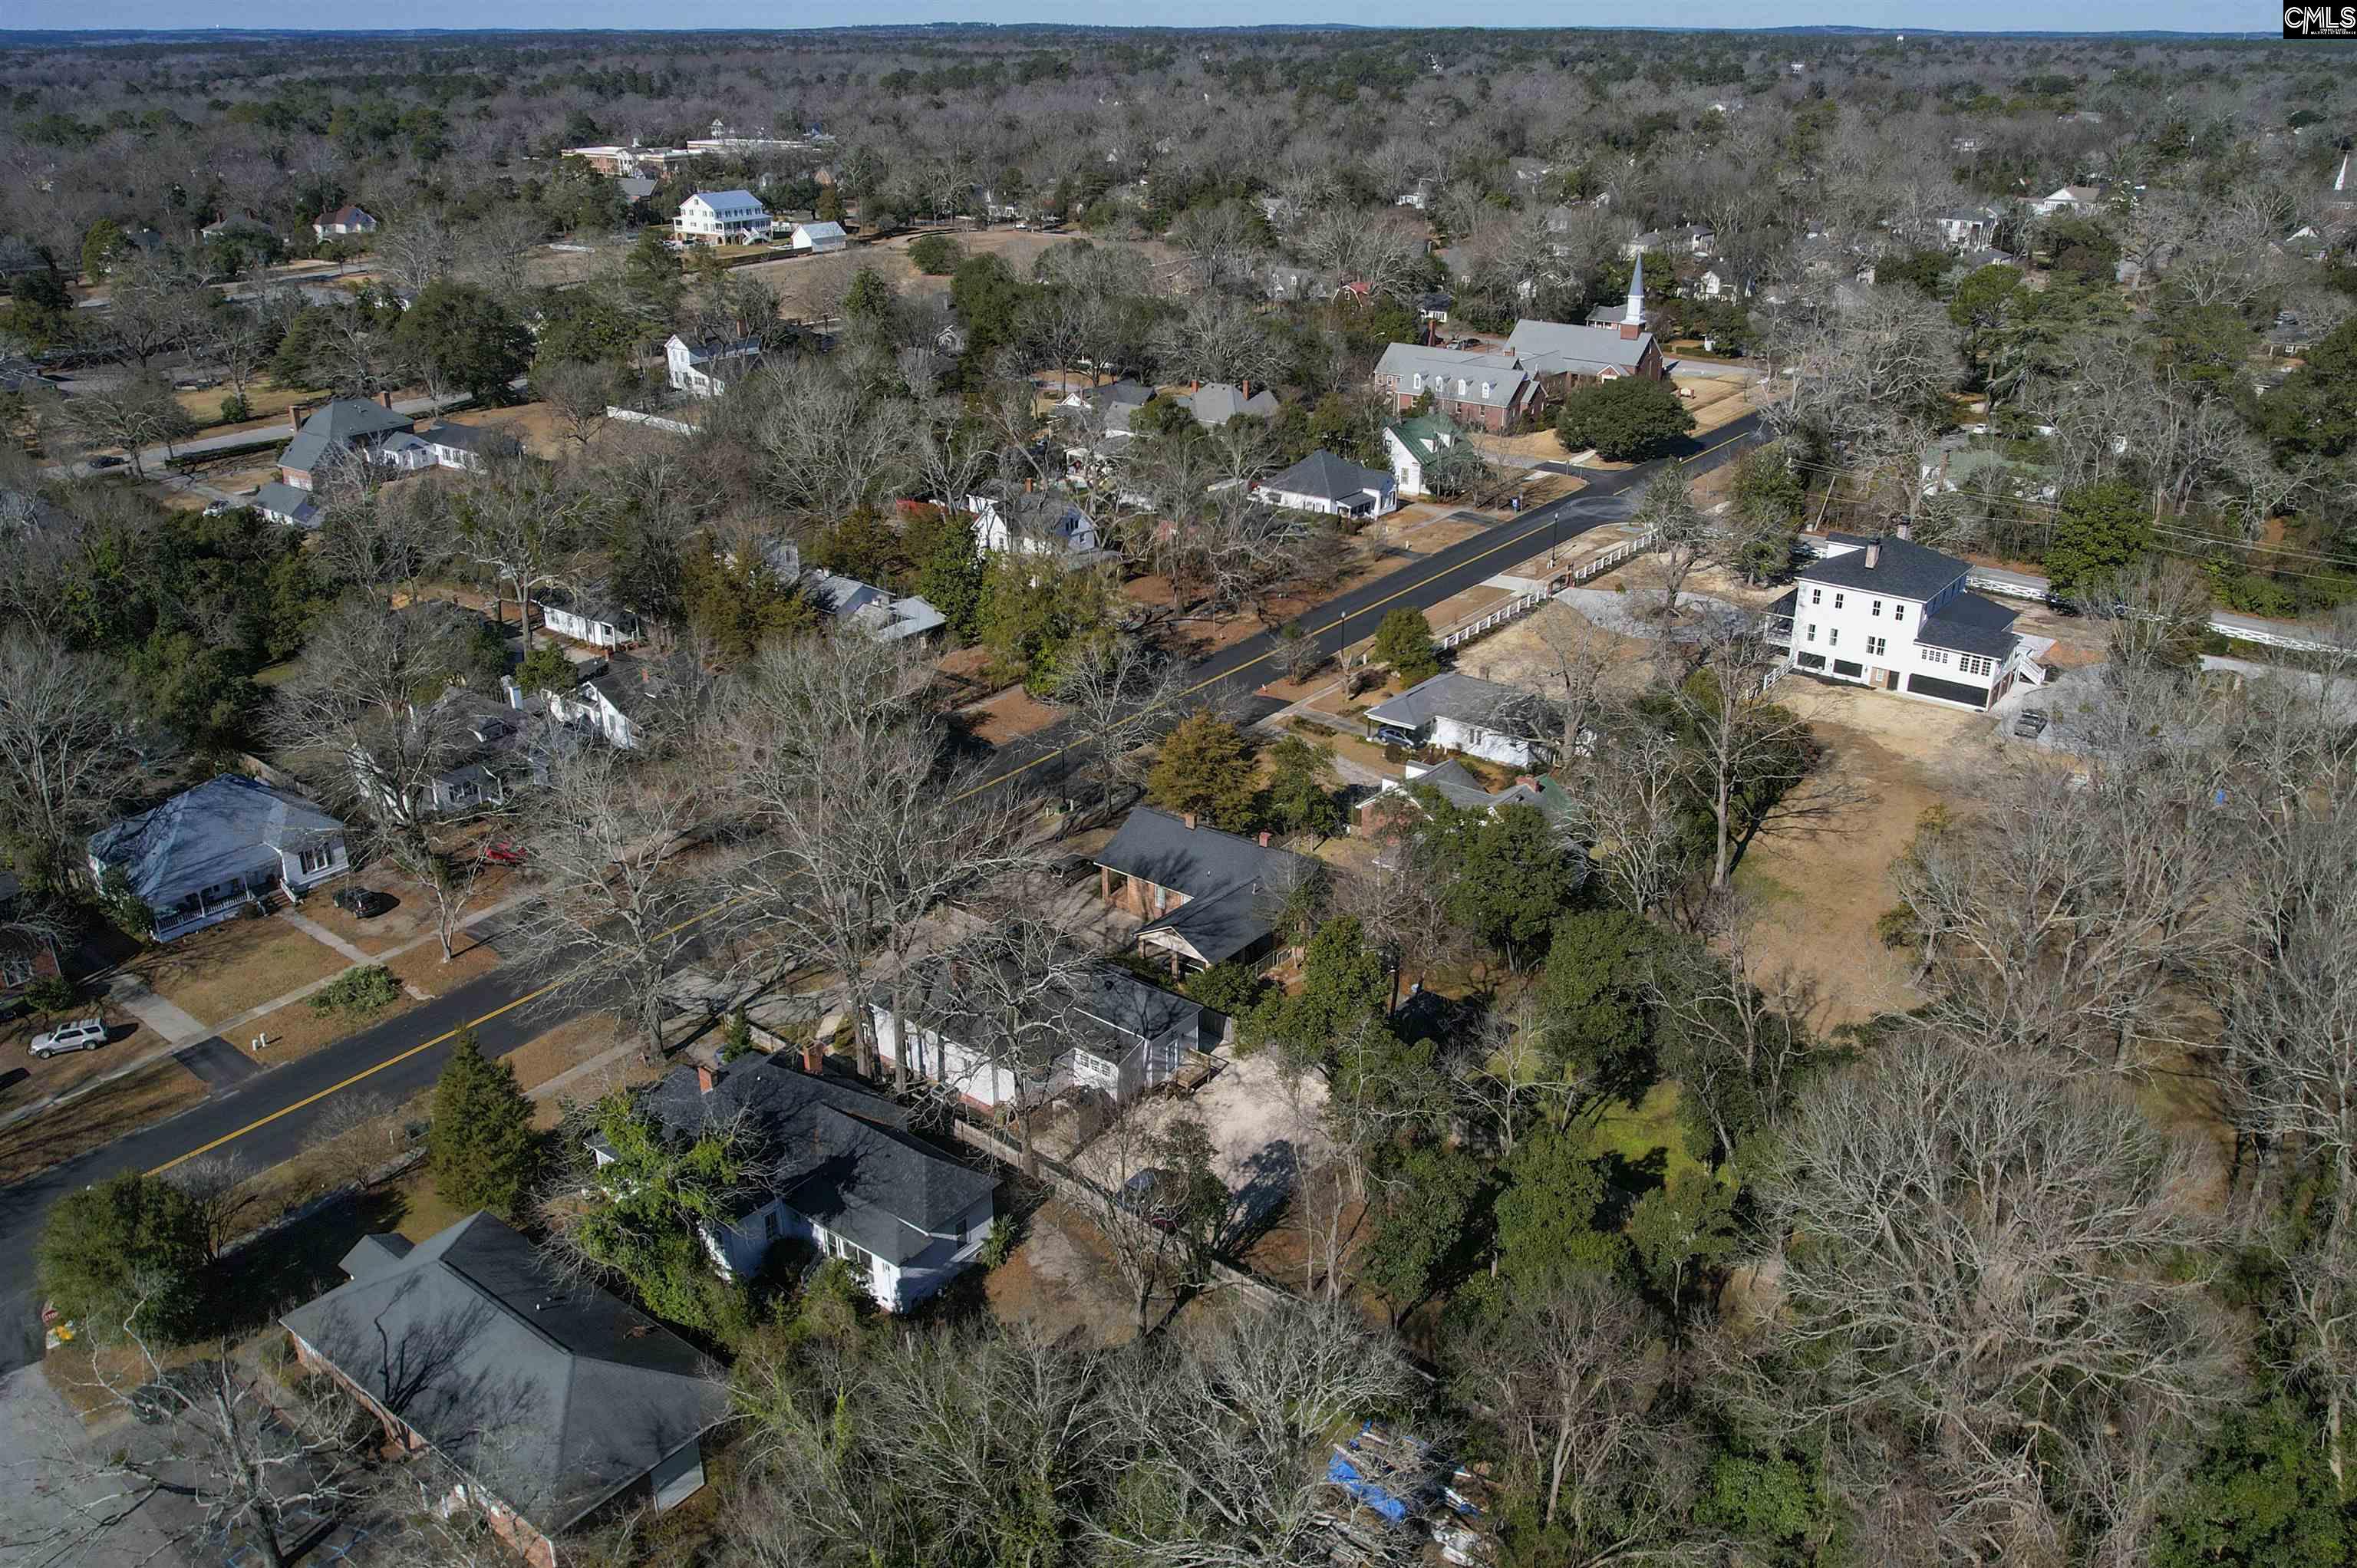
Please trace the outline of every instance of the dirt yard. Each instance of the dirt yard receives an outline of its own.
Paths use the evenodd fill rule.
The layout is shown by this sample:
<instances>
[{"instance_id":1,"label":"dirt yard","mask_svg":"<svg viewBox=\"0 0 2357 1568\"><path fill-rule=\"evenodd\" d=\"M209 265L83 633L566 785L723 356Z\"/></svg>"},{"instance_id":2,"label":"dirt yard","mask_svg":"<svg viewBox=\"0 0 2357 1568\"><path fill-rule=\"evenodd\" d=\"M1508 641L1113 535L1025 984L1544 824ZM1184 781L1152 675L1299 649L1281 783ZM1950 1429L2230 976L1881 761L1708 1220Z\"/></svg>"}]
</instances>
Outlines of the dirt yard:
<instances>
[{"instance_id":1,"label":"dirt yard","mask_svg":"<svg viewBox=\"0 0 2357 1568\"><path fill-rule=\"evenodd\" d=\"M275 918L232 918L145 952L126 965L153 990L204 1024L218 1024L261 1003L344 969L350 961L291 923Z\"/></svg>"},{"instance_id":2,"label":"dirt yard","mask_svg":"<svg viewBox=\"0 0 2357 1568\"><path fill-rule=\"evenodd\" d=\"M738 275L759 278L780 293L781 316L814 319L831 314L849 281L863 268L872 269L905 296L919 297L947 293L950 278L921 274L908 258L908 248L918 235L907 234L859 244L829 256L802 256L755 263L737 270ZM1017 275L1028 280L1039 257L1052 248L1092 238L1085 234L996 229L951 234L966 254L994 254L1002 256ZM1159 243L1095 240L1096 243L1138 249L1158 268L1174 264L1175 255ZM580 263L590 258L575 256L565 260Z\"/></svg>"},{"instance_id":3,"label":"dirt yard","mask_svg":"<svg viewBox=\"0 0 2357 1568\"><path fill-rule=\"evenodd\" d=\"M1936 804L1966 808L1982 781L2003 763L1990 721L1983 715L1795 676L1777 687L1779 698L1806 719L1827 750L1829 776L1864 790L1867 798L1819 829L1764 839L1739 864L1735 880L1760 916L1754 943L1770 972L1783 966L1816 983L1822 1000L1815 1020L1823 1029L1918 1004L1922 998L1908 984L1908 956L1882 946L1874 931L1876 920L1897 902L1888 868L1908 845L1925 810Z\"/></svg>"},{"instance_id":4,"label":"dirt yard","mask_svg":"<svg viewBox=\"0 0 2357 1568\"><path fill-rule=\"evenodd\" d=\"M68 1102L0 1130L0 1184L13 1183L196 1104L208 1095L205 1082L168 1057Z\"/></svg>"},{"instance_id":5,"label":"dirt yard","mask_svg":"<svg viewBox=\"0 0 2357 1568\"><path fill-rule=\"evenodd\" d=\"M1673 381L1681 392L1694 394L1684 400L1696 420L1695 435L1700 437L1750 412L1752 405L1748 394L1751 383L1748 379L1700 374L1673 376Z\"/></svg>"}]
</instances>

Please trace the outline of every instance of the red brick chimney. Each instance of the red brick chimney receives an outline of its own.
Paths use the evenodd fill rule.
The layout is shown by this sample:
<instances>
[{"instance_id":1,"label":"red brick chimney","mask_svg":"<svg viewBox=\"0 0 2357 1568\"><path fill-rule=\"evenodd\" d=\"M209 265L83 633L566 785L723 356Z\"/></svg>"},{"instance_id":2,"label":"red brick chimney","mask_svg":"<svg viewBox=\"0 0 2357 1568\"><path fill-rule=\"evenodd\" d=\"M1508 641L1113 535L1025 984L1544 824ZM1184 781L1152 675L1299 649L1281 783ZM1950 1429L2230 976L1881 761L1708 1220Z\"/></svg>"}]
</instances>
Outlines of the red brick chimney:
<instances>
[{"instance_id":1,"label":"red brick chimney","mask_svg":"<svg viewBox=\"0 0 2357 1568\"><path fill-rule=\"evenodd\" d=\"M699 1061L695 1066L699 1095L710 1095L717 1082L717 1076L711 1066Z\"/></svg>"},{"instance_id":2,"label":"red brick chimney","mask_svg":"<svg viewBox=\"0 0 2357 1568\"><path fill-rule=\"evenodd\" d=\"M1189 832L1196 830L1198 826L1198 814L1190 811L1182 814L1183 826Z\"/></svg>"},{"instance_id":3,"label":"red brick chimney","mask_svg":"<svg viewBox=\"0 0 2357 1568\"><path fill-rule=\"evenodd\" d=\"M290 404L287 410L288 429L292 432L299 433L302 415L302 405L297 403Z\"/></svg>"},{"instance_id":4,"label":"red brick chimney","mask_svg":"<svg viewBox=\"0 0 2357 1568\"><path fill-rule=\"evenodd\" d=\"M804 1071L814 1076L823 1074L825 1053L823 1044L814 1036L802 1047L802 1065Z\"/></svg>"},{"instance_id":5,"label":"red brick chimney","mask_svg":"<svg viewBox=\"0 0 2357 1568\"><path fill-rule=\"evenodd\" d=\"M1270 847L1272 835L1268 830L1262 830L1257 836L1259 845L1264 848Z\"/></svg>"},{"instance_id":6,"label":"red brick chimney","mask_svg":"<svg viewBox=\"0 0 2357 1568\"><path fill-rule=\"evenodd\" d=\"M1624 320L1618 324L1620 338L1624 340L1634 340L1641 336L1641 328L1639 324Z\"/></svg>"},{"instance_id":7,"label":"red brick chimney","mask_svg":"<svg viewBox=\"0 0 2357 1568\"><path fill-rule=\"evenodd\" d=\"M1911 523L1905 521L1900 521L1895 525L1892 531L1897 538L1903 541L1911 540Z\"/></svg>"},{"instance_id":8,"label":"red brick chimney","mask_svg":"<svg viewBox=\"0 0 2357 1568\"><path fill-rule=\"evenodd\" d=\"M391 410L392 400L389 389L380 392L379 396L381 404L387 411Z\"/></svg>"}]
</instances>

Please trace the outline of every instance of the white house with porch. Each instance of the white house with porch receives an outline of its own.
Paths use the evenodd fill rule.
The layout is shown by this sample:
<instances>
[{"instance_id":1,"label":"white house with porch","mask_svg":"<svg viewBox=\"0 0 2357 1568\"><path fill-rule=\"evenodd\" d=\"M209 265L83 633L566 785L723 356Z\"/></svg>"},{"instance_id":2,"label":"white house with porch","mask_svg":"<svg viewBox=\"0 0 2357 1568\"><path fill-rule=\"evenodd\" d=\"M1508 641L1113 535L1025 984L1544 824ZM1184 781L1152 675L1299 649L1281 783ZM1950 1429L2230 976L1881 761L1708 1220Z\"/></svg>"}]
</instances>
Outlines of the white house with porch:
<instances>
[{"instance_id":1,"label":"white house with porch","mask_svg":"<svg viewBox=\"0 0 2357 1568\"><path fill-rule=\"evenodd\" d=\"M1397 508L1397 479L1393 472L1362 467L1321 449L1254 487L1253 498L1278 507L1330 515L1368 518L1381 517Z\"/></svg>"},{"instance_id":2,"label":"white house with porch","mask_svg":"<svg viewBox=\"0 0 2357 1568\"><path fill-rule=\"evenodd\" d=\"M95 878L118 871L154 916L154 940L167 941L242 913L277 892L293 896L350 869L343 823L305 799L243 775L223 774L99 831L88 842L89 865Z\"/></svg>"},{"instance_id":3,"label":"white house with porch","mask_svg":"<svg viewBox=\"0 0 2357 1568\"><path fill-rule=\"evenodd\" d=\"M1789 669L1955 707L1985 711L2018 682L2041 682L2045 674L2033 657L2051 643L2034 642L2011 629L2017 612L1967 589L1968 563L1912 542L1902 529L1888 536L1831 533L1817 542L1818 559L1799 573L1796 587L1770 607L1769 631L1786 648Z\"/></svg>"},{"instance_id":4,"label":"white house with porch","mask_svg":"<svg viewBox=\"0 0 2357 1568\"><path fill-rule=\"evenodd\" d=\"M740 379L759 366L763 349L758 336L731 339L702 339L691 341L675 333L665 343L667 379L672 390L706 399L721 395L730 382Z\"/></svg>"},{"instance_id":5,"label":"white house with porch","mask_svg":"<svg viewBox=\"0 0 2357 1568\"><path fill-rule=\"evenodd\" d=\"M681 243L711 245L748 243L770 240L773 231L773 219L765 205L748 190L734 188L717 191L698 191L683 200L674 221L674 236Z\"/></svg>"}]
</instances>

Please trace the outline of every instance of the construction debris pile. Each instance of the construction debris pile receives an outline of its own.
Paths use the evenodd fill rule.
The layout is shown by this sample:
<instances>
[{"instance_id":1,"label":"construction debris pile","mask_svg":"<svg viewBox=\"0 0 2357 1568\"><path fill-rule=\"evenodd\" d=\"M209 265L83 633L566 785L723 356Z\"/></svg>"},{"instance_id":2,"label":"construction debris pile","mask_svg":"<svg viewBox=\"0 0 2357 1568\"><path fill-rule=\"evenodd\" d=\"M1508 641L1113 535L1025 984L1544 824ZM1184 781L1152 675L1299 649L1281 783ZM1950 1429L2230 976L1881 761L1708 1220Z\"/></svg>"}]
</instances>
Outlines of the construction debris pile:
<instances>
[{"instance_id":1,"label":"construction debris pile","mask_svg":"<svg viewBox=\"0 0 2357 1568\"><path fill-rule=\"evenodd\" d=\"M1400 1532L1414 1532L1426 1541L1426 1558L1470 1568L1485 1568L1497 1561L1498 1549L1490 1514L1488 1482L1483 1475L1458 1465L1426 1441L1370 1419L1354 1437L1333 1445L1326 1477L1348 1504L1327 1520L1334 1534L1333 1562L1350 1566L1394 1559Z\"/></svg>"}]
</instances>

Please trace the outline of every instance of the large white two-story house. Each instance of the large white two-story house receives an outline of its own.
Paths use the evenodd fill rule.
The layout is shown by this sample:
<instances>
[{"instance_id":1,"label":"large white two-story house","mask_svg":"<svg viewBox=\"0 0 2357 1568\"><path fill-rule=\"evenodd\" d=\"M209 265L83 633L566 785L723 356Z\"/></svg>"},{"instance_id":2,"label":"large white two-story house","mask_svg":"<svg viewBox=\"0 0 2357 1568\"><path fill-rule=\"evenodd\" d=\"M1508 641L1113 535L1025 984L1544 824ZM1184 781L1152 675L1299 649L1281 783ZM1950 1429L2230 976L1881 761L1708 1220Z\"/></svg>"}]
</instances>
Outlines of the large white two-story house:
<instances>
[{"instance_id":1,"label":"large white two-story house","mask_svg":"<svg viewBox=\"0 0 2357 1568\"><path fill-rule=\"evenodd\" d=\"M673 225L675 238L685 243L714 245L766 242L773 236L773 222L770 211L758 197L742 188L696 192L682 201Z\"/></svg>"},{"instance_id":2,"label":"large white two-story house","mask_svg":"<svg viewBox=\"0 0 2357 1568\"><path fill-rule=\"evenodd\" d=\"M1986 710L2019 679L2040 680L2031 643L2011 629L2017 612L1967 590L1968 563L1909 540L1903 529L1888 536L1829 533L1817 546L1819 558L1800 572L1796 587L1770 609L1770 633L1789 639L1788 665L1803 672L1961 707Z\"/></svg>"}]
</instances>

